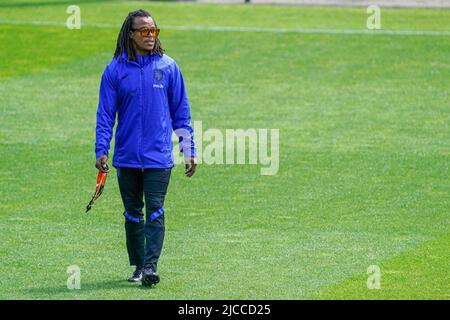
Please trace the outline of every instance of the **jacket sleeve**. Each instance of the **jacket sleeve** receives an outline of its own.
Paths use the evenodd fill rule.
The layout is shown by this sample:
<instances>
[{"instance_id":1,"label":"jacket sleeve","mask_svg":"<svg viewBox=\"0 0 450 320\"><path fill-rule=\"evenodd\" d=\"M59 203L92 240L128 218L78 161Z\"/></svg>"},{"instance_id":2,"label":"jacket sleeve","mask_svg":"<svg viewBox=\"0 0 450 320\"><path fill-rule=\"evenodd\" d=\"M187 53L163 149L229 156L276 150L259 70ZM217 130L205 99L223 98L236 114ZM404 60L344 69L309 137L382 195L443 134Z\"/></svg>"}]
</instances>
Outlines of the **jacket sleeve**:
<instances>
[{"instance_id":1,"label":"jacket sleeve","mask_svg":"<svg viewBox=\"0 0 450 320\"><path fill-rule=\"evenodd\" d=\"M185 157L196 157L196 152L193 129L191 123L190 108L185 88L185 86L182 74L177 64L173 63L171 67L171 72L170 83L168 93L169 106L172 123L172 127L179 139L180 152L183 152Z\"/></svg>"},{"instance_id":2,"label":"jacket sleeve","mask_svg":"<svg viewBox=\"0 0 450 320\"><path fill-rule=\"evenodd\" d=\"M99 101L97 113L96 134L96 138L95 149L96 159L104 155L108 156L111 141L115 122L117 106L117 88L113 80L109 66L107 66L102 76L99 94Z\"/></svg>"}]
</instances>

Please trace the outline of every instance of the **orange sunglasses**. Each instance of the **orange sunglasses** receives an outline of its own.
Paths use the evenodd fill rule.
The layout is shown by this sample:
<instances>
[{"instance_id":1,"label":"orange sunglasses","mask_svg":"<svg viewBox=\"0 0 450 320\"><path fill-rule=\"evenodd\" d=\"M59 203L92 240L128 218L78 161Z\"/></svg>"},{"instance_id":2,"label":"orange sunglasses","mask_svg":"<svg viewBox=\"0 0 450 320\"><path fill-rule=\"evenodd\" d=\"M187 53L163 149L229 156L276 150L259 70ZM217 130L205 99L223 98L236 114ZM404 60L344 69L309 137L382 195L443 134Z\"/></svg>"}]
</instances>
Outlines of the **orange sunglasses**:
<instances>
[{"instance_id":1,"label":"orange sunglasses","mask_svg":"<svg viewBox=\"0 0 450 320\"><path fill-rule=\"evenodd\" d=\"M160 30L161 29L155 28L149 28L143 27L145 28L136 29L132 29L133 33L134 31L138 31L142 37L148 37L151 33L152 38L155 39L158 37Z\"/></svg>"}]
</instances>

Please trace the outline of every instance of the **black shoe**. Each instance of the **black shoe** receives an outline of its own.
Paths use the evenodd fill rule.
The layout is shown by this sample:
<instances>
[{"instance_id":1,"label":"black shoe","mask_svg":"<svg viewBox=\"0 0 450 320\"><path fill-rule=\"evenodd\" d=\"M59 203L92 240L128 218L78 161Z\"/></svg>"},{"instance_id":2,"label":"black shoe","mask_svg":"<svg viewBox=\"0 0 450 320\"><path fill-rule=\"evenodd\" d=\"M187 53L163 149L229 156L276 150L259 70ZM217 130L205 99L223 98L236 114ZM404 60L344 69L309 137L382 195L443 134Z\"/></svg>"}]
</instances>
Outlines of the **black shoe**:
<instances>
[{"instance_id":1,"label":"black shoe","mask_svg":"<svg viewBox=\"0 0 450 320\"><path fill-rule=\"evenodd\" d=\"M142 285L146 286L150 286L155 285L160 282L160 278L159 274L157 274L154 268L151 264L147 265L146 265L143 270L142 281Z\"/></svg>"},{"instance_id":2,"label":"black shoe","mask_svg":"<svg viewBox=\"0 0 450 320\"><path fill-rule=\"evenodd\" d=\"M128 278L128 282L138 282L142 280L142 276L143 270L141 267L137 267L132 276L133 277Z\"/></svg>"}]
</instances>

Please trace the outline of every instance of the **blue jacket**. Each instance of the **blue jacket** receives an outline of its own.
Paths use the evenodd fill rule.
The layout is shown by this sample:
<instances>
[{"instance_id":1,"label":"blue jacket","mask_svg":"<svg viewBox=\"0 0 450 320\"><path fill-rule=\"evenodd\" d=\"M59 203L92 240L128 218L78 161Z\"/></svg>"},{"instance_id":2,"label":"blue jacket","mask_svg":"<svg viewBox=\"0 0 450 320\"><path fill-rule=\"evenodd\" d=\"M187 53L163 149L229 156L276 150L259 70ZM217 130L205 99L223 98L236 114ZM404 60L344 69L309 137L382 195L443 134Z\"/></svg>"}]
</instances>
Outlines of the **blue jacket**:
<instances>
[{"instance_id":1,"label":"blue jacket","mask_svg":"<svg viewBox=\"0 0 450 320\"><path fill-rule=\"evenodd\" d=\"M118 123L116 130L114 155L112 164L116 167L145 168L170 168L174 166L172 150L172 129L178 135L180 142L180 152L184 152L184 156L196 156L190 113L190 109L181 72L175 61L167 55L160 56L156 54L143 56L137 55L137 61L127 61L126 53L121 56L115 58L107 65L101 80L97 118L95 151L97 160L101 155L108 155L116 117L117 113Z\"/></svg>"}]
</instances>

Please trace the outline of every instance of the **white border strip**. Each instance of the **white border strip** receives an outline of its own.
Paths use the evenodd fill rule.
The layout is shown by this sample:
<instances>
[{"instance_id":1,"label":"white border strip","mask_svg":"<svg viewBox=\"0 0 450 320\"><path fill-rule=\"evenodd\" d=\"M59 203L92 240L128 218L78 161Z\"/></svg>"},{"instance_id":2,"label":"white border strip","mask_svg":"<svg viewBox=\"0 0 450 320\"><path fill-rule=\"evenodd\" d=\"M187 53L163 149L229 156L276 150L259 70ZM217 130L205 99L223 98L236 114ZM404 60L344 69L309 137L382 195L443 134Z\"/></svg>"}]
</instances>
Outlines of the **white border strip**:
<instances>
[{"instance_id":1,"label":"white border strip","mask_svg":"<svg viewBox=\"0 0 450 320\"><path fill-rule=\"evenodd\" d=\"M269 28L247 27L215 26L173 26L167 25L162 27L163 29L185 31L202 31L225 32L249 32L272 33L290 33L313 34L326 34L331 35L335 34L340 35L383 35L406 36L450 36L450 31L438 31L404 30L377 30L355 29L321 29L299 28ZM22 25L45 26L49 26L66 27L65 23L38 21L3 20L0 20L0 25ZM115 24L89 23L82 23L81 27L106 28L119 28L122 26Z\"/></svg>"}]
</instances>

